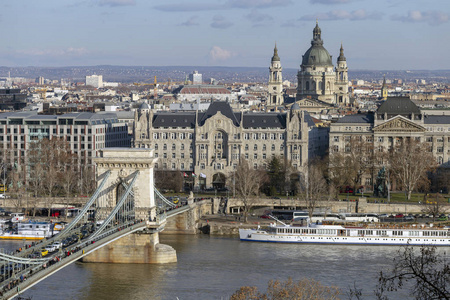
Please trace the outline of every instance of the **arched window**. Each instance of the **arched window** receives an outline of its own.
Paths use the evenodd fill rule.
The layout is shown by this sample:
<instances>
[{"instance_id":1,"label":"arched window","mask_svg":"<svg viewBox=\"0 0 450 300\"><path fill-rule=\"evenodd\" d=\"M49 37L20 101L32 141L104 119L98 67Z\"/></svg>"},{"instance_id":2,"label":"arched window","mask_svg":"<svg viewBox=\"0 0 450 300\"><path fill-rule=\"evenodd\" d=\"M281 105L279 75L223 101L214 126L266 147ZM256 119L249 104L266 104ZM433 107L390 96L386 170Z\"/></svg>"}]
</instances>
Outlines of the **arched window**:
<instances>
[{"instance_id":1,"label":"arched window","mask_svg":"<svg viewBox=\"0 0 450 300\"><path fill-rule=\"evenodd\" d=\"M322 91L322 81L319 81L318 86L320 91L321 89Z\"/></svg>"},{"instance_id":2,"label":"arched window","mask_svg":"<svg viewBox=\"0 0 450 300\"><path fill-rule=\"evenodd\" d=\"M314 81L312 81L312 90L315 91L316 89L316 82Z\"/></svg>"},{"instance_id":3,"label":"arched window","mask_svg":"<svg viewBox=\"0 0 450 300\"><path fill-rule=\"evenodd\" d=\"M306 81L306 88L304 89L309 90L309 81Z\"/></svg>"}]
</instances>

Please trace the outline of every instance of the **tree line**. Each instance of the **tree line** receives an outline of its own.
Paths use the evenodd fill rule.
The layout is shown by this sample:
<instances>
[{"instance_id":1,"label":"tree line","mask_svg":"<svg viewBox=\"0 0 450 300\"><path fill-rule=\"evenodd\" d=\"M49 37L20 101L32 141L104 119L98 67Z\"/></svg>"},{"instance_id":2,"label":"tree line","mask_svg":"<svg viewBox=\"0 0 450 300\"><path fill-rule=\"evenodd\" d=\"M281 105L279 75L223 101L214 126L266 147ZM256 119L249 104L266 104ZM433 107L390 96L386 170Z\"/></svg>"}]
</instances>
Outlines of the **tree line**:
<instances>
[{"instance_id":1,"label":"tree line","mask_svg":"<svg viewBox=\"0 0 450 300\"><path fill-rule=\"evenodd\" d=\"M17 209L24 208L35 216L37 205L37 198L43 198L49 215L56 197L65 197L67 206L70 198L76 195L89 195L95 190L96 184L94 170L93 166L89 166L85 164L71 151L69 143L61 138L53 137L50 139L45 138L36 141L29 144L26 155L26 159L18 163L8 164L9 161L14 161L14 152L10 150L2 153L3 162L2 165L5 176L4 183L8 188L8 190L14 197L11 199Z\"/></svg>"},{"instance_id":2,"label":"tree line","mask_svg":"<svg viewBox=\"0 0 450 300\"><path fill-rule=\"evenodd\" d=\"M405 139L395 145L390 149L374 149L373 143L360 136L353 136L346 142L344 151L332 151L326 157L311 159L301 172L292 168L290 161L275 156L269 161L267 169L251 169L247 160L241 159L236 171L229 177L236 182L236 194L242 200L245 217L257 199L262 193L268 196L281 195L291 195L306 201L308 210L311 215L318 201L337 199L343 187L352 187L352 194L355 195L357 191L363 184L362 180L369 177L374 184L366 188L379 197L384 197L392 190L400 190L404 192L407 200L411 199L412 192L418 190L426 192L432 187L438 191L442 189L447 190L450 184L448 175L438 165L427 144L411 138ZM424 200L424 204L428 204L426 210L434 216L439 212L439 203Z\"/></svg>"}]
</instances>

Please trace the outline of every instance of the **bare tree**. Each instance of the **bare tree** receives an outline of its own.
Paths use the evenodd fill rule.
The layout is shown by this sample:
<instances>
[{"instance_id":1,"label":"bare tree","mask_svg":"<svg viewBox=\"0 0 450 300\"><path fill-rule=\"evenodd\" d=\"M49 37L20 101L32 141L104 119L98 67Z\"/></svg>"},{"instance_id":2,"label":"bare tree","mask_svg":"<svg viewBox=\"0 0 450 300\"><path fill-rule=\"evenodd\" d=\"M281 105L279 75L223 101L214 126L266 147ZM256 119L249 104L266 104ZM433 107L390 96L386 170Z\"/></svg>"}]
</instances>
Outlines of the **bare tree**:
<instances>
[{"instance_id":1,"label":"bare tree","mask_svg":"<svg viewBox=\"0 0 450 300\"><path fill-rule=\"evenodd\" d=\"M411 194L421 182L429 182L428 173L434 170L438 166L431 152L428 151L428 145L412 139L408 138L397 143L387 154L387 167L393 177L401 186L405 192L408 201L411 199Z\"/></svg>"},{"instance_id":2,"label":"bare tree","mask_svg":"<svg viewBox=\"0 0 450 300\"><path fill-rule=\"evenodd\" d=\"M399 250L399 255L393 261L394 264L392 269L389 273L380 272L379 281L375 292L378 299L383 300L389 299L386 293L396 291L405 287L411 287L411 295L416 299L450 299L450 265L445 255L439 255L436 251L436 246L423 246L419 249L416 247L406 246ZM409 281L409 285L404 284Z\"/></svg>"},{"instance_id":3,"label":"bare tree","mask_svg":"<svg viewBox=\"0 0 450 300\"><path fill-rule=\"evenodd\" d=\"M300 196L306 203L310 220L312 221L313 213L319 201L327 199L328 189L327 183L324 176L323 169L321 168L320 161L311 161L308 165L306 174L302 174L300 182Z\"/></svg>"},{"instance_id":4,"label":"bare tree","mask_svg":"<svg viewBox=\"0 0 450 300\"><path fill-rule=\"evenodd\" d=\"M241 158L236 170L233 174L234 178L236 193L241 200L243 204L244 212L244 221L247 222L249 212L253 207L257 200L259 193L260 188L264 180L265 173L264 171L252 169L249 164L245 159Z\"/></svg>"},{"instance_id":5,"label":"bare tree","mask_svg":"<svg viewBox=\"0 0 450 300\"><path fill-rule=\"evenodd\" d=\"M64 192L65 196L66 208L65 218L67 219L67 214L69 202L69 198L73 192L73 191L77 184L76 177L77 179L77 173L74 165L70 164L65 167L65 168L63 172L61 173L60 178L60 184L62 185Z\"/></svg>"},{"instance_id":6,"label":"bare tree","mask_svg":"<svg viewBox=\"0 0 450 300\"><path fill-rule=\"evenodd\" d=\"M256 287L242 287L231 296L230 300L264 300L291 299L306 300L313 299L330 300L339 299L340 289L332 286L324 286L319 282L312 279L305 278L295 282L290 278L284 282L282 282L277 280L269 282L267 292L264 294L260 293Z\"/></svg>"},{"instance_id":7,"label":"bare tree","mask_svg":"<svg viewBox=\"0 0 450 300\"><path fill-rule=\"evenodd\" d=\"M180 192L182 190L183 184L183 179L181 171L177 170L159 170L155 171L155 185L156 185L158 189L167 190L172 190L176 193Z\"/></svg>"},{"instance_id":8,"label":"bare tree","mask_svg":"<svg viewBox=\"0 0 450 300\"><path fill-rule=\"evenodd\" d=\"M447 210L448 206L444 205L445 201L441 195L437 193L436 195L436 199L434 200L427 199L425 194L424 200L422 206L422 212L423 212L432 216L434 222L436 217L437 217L442 214L444 214Z\"/></svg>"},{"instance_id":9,"label":"bare tree","mask_svg":"<svg viewBox=\"0 0 450 300\"><path fill-rule=\"evenodd\" d=\"M334 152L328 155L328 171L327 175L330 189L330 194L333 194L335 199L337 199L341 187L345 185L345 179L343 171L345 166L345 157L342 153Z\"/></svg>"}]
</instances>

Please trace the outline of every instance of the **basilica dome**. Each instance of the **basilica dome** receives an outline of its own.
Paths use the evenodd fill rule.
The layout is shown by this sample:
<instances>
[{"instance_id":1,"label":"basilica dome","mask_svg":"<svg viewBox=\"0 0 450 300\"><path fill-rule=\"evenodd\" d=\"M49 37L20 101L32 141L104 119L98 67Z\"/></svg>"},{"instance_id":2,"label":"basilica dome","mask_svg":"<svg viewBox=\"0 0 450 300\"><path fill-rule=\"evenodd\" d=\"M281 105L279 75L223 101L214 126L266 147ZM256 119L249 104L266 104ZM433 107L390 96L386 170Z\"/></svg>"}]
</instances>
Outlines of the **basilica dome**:
<instances>
[{"instance_id":1,"label":"basilica dome","mask_svg":"<svg viewBox=\"0 0 450 300\"><path fill-rule=\"evenodd\" d=\"M303 56L302 63L303 66L310 66L314 65L319 66L332 66L332 59L329 53L323 46L323 42L321 38L321 30L317 24L313 31L313 39L311 42L311 47L307 50Z\"/></svg>"}]
</instances>

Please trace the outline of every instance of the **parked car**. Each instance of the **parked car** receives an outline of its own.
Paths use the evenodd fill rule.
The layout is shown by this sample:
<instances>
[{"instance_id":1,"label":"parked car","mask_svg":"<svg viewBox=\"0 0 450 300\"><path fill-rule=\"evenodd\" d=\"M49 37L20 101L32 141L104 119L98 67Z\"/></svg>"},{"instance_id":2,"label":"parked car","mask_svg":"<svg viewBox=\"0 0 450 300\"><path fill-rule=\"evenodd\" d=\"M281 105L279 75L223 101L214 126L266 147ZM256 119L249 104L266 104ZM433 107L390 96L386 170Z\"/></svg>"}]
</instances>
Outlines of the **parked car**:
<instances>
[{"instance_id":1,"label":"parked car","mask_svg":"<svg viewBox=\"0 0 450 300\"><path fill-rule=\"evenodd\" d=\"M413 221L415 218L412 216L406 216L405 215L404 220L410 221Z\"/></svg>"},{"instance_id":2,"label":"parked car","mask_svg":"<svg viewBox=\"0 0 450 300\"><path fill-rule=\"evenodd\" d=\"M54 242L50 245L53 246L54 246L56 250L60 249L63 245L63 243L61 242Z\"/></svg>"},{"instance_id":3,"label":"parked car","mask_svg":"<svg viewBox=\"0 0 450 300\"><path fill-rule=\"evenodd\" d=\"M41 250L41 256L43 257L47 255L48 255L49 251L48 250L44 248L44 249Z\"/></svg>"},{"instance_id":4,"label":"parked car","mask_svg":"<svg viewBox=\"0 0 450 300\"><path fill-rule=\"evenodd\" d=\"M379 218L387 218L388 216L388 214L381 214L380 213Z\"/></svg>"},{"instance_id":5,"label":"parked car","mask_svg":"<svg viewBox=\"0 0 450 300\"><path fill-rule=\"evenodd\" d=\"M55 246L51 244L52 245L48 245L43 249L48 251L47 253L56 251L56 247ZM44 257L44 254L43 255Z\"/></svg>"},{"instance_id":6,"label":"parked car","mask_svg":"<svg viewBox=\"0 0 450 300\"><path fill-rule=\"evenodd\" d=\"M398 218L403 218L404 216L405 215L398 213L400 214L397 214L393 217Z\"/></svg>"},{"instance_id":7,"label":"parked car","mask_svg":"<svg viewBox=\"0 0 450 300\"><path fill-rule=\"evenodd\" d=\"M4 194L0 194L0 199L5 199L10 198L10 196L3 193Z\"/></svg>"},{"instance_id":8,"label":"parked car","mask_svg":"<svg viewBox=\"0 0 450 300\"><path fill-rule=\"evenodd\" d=\"M260 216L259 217L259 218L268 219L270 219L270 216L268 215L262 215Z\"/></svg>"}]
</instances>

